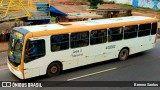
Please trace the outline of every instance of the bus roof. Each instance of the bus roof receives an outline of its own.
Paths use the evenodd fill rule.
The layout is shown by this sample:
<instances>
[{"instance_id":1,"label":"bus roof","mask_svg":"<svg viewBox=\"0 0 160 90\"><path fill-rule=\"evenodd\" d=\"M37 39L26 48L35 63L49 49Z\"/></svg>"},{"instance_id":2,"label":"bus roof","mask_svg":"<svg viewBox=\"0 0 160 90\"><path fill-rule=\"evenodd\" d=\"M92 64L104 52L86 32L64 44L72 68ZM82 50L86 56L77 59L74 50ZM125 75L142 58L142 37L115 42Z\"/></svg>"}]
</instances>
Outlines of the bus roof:
<instances>
[{"instance_id":1,"label":"bus roof","mask_svg":"<svg viewBox=\"0 0 160 90\"><path fill-rule=\"evenodd\" d=\"M122 26L124 22L127 25L132 22L136 22L136 24L146 23L144 22L146 21L151 22L155 22L158 20L150 17L140 16L128 16L130 17L126 17L112 18L106 19L90 20L86 21L70 22L65 23L53 24L38 25L30 26L25 26L19 27L16 29L20 28L19 29L27 30L27 32L32 32L34 33L42 31L43 33L47 31L55 31L60 30L58 31L74 28L86 27L89 26L87 27L91 26L104 25L101 27L106 27L107 24L108 28L110 24L111 26L111 23L113 27L117 27L116 26L118 27L118 24L120 27L120 23ZM96 28L98 27L91 27L93 28L89 28L89 29ZM130 26L131 25L133 24L130 24ZM77 28L76 30L78 30ZM72 30L71 32L73 32ZM75 33L75 30L74 31Z\"/></svg>"}]
</instances>

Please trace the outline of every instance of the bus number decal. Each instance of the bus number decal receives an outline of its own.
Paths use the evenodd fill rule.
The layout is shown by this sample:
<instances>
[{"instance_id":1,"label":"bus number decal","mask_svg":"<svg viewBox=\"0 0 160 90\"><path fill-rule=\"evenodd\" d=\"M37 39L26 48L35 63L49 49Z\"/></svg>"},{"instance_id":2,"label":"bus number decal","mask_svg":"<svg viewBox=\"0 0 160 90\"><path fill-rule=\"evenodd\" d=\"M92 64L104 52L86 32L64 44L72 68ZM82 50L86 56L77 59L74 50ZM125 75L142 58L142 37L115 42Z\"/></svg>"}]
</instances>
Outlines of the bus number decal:
<instances>
[{"instance_id":1,"label":"bus number decal","mask_svg":"<svg viewBox=\"0 0 160 90\"><path fill-rule=\"evenodd\" d=\"M116 45L109 45L111 46L106 46L106 49L112 49L116 47Z\"/></svg>"}]
</instances>

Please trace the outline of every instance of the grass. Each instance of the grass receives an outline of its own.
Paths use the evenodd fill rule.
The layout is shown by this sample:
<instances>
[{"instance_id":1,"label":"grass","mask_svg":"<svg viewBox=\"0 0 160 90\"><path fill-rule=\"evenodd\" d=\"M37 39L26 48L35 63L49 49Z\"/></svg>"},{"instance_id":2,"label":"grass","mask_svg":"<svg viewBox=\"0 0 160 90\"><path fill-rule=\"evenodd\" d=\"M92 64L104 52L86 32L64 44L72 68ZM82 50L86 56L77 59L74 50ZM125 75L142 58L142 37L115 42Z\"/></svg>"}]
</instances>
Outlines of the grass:
<instances>
[{"instance_id":1,"label":"grass","mask_svg":"<svg viewBox=\"0 0 160 90\"><path fill-rule=\"evenodd\" d=\"M160 10L156 10L149 8L138 7L135 9L142 10L146 10L153 11L160 12Z\"/></svg>"},{"instance_id":2,"label":"grass","mask_svg":"<svg viewBox=\"0 0 160 90\"><path fill-rule=\"evenodd\" d=\"M157 10L157 12L160 12L160 10Z\"/></svg>"},{"instance_id":3,"label":"grass","mask_svg":"<svg viewBox=\"0 0 160 90\"><path fill-rule=\"evenodd\" d=\"M136 9L143 10L153 10L153 9L141 7L137 7Z\"/></svg>"},{"instance_id":4,"label":"grass","mask_svg":"<svg viewBox=\"0 0 160 90\"><path fill-rule=\"evenodd\" d=\"M124 7L126 7L124 8L130 9L134 8L134 6L125 4L116 4Z\"/></svg>"},{"instance_id":5,"label":"grass","mask_svg":"<svg viewBox=\"0 0 160 90\"><path fill-rule=\"evenodd\" d=\"M87 2L89 0L71 0L74 2Z\"/></svg>"},{"instance_id":6,"label":"grass","mask_svg":"<svg viewBox=\"0 0 160 90\"><path fill-rule=\"evenodd\" d=\"M104 2L104 4L115 4L115 2L113 1L107 1L109 2Z\"/></svg>"},{"instance_id":7,"label":"grass","mask_svg":"<svg viewBox=\"0 0 160 90\"><path fill-rule=\"evenodd\" d=\"M160 10L155 10L148 8L139 7L135 7L131 5L118 3L117 5L119 5L125 7L127 9L131 9L144 10L149 10L153 11L160 12ZM78 2L76 1L83 2L87 2L89 0L73 0L71 1ZM115 2L113 1L109 1L111 2L104 2L107 4L115 4Z\"/></svg>"},{"instance_id":8,"label":"grass","mask_svg":"<svg viewBox=\"0 0 160 90\"><path fill-rule=\"evenodd\" d=\"M149 8L139 7L135 7L131 5L123 4L116 4L122 6L128 9L132 9L143 10L148 10L153 11L160 12L160 10L156 10Z\"/></svg>"}]
</instances>

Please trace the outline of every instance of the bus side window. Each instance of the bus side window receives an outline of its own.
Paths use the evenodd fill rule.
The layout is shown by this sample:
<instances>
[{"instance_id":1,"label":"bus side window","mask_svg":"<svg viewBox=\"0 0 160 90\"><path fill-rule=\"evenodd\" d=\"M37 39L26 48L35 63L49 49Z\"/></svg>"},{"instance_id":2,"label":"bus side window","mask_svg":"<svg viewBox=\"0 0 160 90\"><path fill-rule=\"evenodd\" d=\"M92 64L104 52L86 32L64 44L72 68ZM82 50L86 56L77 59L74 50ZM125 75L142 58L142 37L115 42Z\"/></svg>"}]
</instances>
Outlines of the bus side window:
<instances>
[{"instance_id":1,"label":"bus side window","mask_svg":"<svg viewBox=\"0 0 160 90\"><path fill-rule=\"evenodd\" d=\"M93 45L97 43L97 41L98 41L96 37L98 37L98 35L97 31L91 31L90 36L90 44Z\"/></svg>"},{"instance_id":2,"label":"bus side window","mask_svg":"<svg viewBox=\"0 0 160 90\"><path fill-rule=\"evenodd\" d=\"M41 39L40 40L28 41L27 43L25 57L25 63L29 62L41 57L45 56L45 52L46 54L45 49L45 40Z\"/></svg>"},{"instance_id":3,"label":"bus side window","mask_svg":"<svg viewBox=\"0 0 160 90\"><path fill-rule=\"evenodd\" d=\"M71 43L71 48L75 48L87 46L89 45L89 32L87 31L83 32L73 33L72 32L70 38L71 40L70 45Z\"/></svg>"},{"instance_id":4,"label":"bus side window","mask_svg":"<svg viewBox=\"0 0 160 90\"><path fill-rule=\"evenodd\" d=\"M157 23L152 23L152 27L151 34L152 35L156 34L157 30Z\"/></svg>"},{"instance_id":5,"label":"bus side window","mask_svg":"<svg viewBox=\"0 0 160 90\"><path fill-rule=\"evenodd\" d=\"M112 41L112 37L111 34L112 36L112 31L110 30L108 30L108 42L111 42Z\"/></svg>"},{"instance_id":6,"label":"bus side window","mask_svg":"<svg viewBox=\"0 0 160 90\"><path fill-rule=\"evenodd\" d=\"M151 23L147 24L140 24L139 27L138 36L140 37L150 35L151 25Z\"/></svg>"},{"instance_id":7,"label":"bus side window","mask_svg":"<svg viewBox=\"0 0 160 90\"><path fill-rule=\"evenodd\" d=\"M107 29L104 29L100 30L95 30L91 31L90 36L90 44L92 45L96 44L105 43L107 42Z\"/></svg>"},{"instance_id":8,"label":"bus side window","mask_svg":"<svg viewBox=\"0 0 160 90\"><path fill-rule=\"evenodd\" d=\"M67 49L69 48L69 34L62 34L60 35L52 35L50 41L51 39L51 51L53 52Z\"/></svg>"},{"instance_id":9,"label":"bus side window","mask_svg":"<svg viewBox=\"0 0 160 90\"><path fill-rule=\"evenodd\" d=\"M123 36L123 27L119 27L115 28L110 28L108 32L108 42L115 41L122 40Z\"/></svg>"},{"instance_id":10,"label":"bus side window","mask_svg":"<svg viewBox=\"0 0 160 90\"><path fill-rule=\"evenodd\" d=\"M128 39L137 37L138 25L133 25L135 26L126 26L124 29L124 39Z\"/></svg>"}]
</instances>

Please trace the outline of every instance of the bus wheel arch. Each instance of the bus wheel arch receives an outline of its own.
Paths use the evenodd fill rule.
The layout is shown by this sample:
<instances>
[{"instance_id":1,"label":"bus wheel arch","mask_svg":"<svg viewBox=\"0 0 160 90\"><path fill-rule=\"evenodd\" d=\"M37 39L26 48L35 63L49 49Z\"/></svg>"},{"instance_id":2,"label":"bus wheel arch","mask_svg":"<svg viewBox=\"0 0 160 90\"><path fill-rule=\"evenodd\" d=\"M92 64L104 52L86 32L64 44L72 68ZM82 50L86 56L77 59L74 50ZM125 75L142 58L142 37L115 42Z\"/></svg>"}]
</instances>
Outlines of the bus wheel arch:
<instances>
[{"instance_id":1,"label":"bus wheel arch","mask_svg":"<svg viewBox=\"0 0 160 90\"><path fill-rule=\"evenodd\" d=\"M127 47L123 47L120 51L118 56L119 60L123 61L127 59L129 55L130 51L131 50Z\"/></svg>"},{"instance_id":2,"label":"bus wheel arch","mask_svg":"<svg viewBox=\"0 0 160 90\"><path fill-rule=\"evenodd\" d=\"M59 75L59 74L63 69L62 63L59 61L55 61L51 63L50 63L47 68L46 73L49 77L51 77Z\"/></svg>"}]
</instances>

